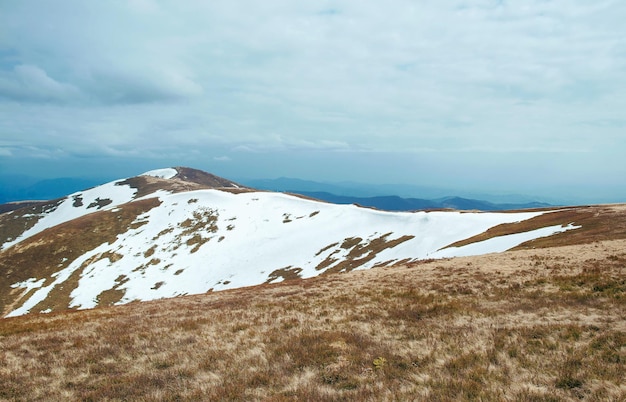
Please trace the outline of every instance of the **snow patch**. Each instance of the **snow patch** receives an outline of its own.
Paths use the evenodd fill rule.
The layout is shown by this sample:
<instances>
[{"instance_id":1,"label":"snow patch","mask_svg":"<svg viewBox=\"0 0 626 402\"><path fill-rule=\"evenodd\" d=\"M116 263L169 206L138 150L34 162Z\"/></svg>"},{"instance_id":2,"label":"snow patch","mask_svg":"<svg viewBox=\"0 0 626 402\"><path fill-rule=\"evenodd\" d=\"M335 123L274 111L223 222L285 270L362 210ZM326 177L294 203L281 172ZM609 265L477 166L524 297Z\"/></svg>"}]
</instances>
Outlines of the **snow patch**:
<instances>
[{"instance_id":1,"label":"snow patch","mask_svg":"<svg viewBox=\"0 0 626 402\"><path fill-rule=\"evenodd\" d=\"M45 280L43 279L38 280L35 278L29 278L27 280L13 284L12 283L11 288L22 288L28 291L32 289L36 289L39 288L44 285Z\"/></svg>"},{"instance_id":2,"label":"snow patch","mask_svg":"<svg viewBox=\"0 0 626 402\"><path fill-rule=\"evenodd\" d=\"M465 245L460 247L451 247L440 250L430 255L431 258L440 258L457 257L481 255L491 253L503 252L525 242L539 238L549 236L569 230L576 229L582 227L569 224L565 226L558 225L542 228L526 232L499 236L482 241Z\"/></svg>"},{"instance_id":3,"label":"snow patch","mask_svg":"<svg viewBox=\"0 0 626 402\"><path fill-rule=\"evenodd\" d=\"M150 176L163 179L171 179L177 175L178 173L176 169L172 168L166 168L162 169L158 169L149 171L142 174L141 176Z\"/></svg>"}]
</instances>

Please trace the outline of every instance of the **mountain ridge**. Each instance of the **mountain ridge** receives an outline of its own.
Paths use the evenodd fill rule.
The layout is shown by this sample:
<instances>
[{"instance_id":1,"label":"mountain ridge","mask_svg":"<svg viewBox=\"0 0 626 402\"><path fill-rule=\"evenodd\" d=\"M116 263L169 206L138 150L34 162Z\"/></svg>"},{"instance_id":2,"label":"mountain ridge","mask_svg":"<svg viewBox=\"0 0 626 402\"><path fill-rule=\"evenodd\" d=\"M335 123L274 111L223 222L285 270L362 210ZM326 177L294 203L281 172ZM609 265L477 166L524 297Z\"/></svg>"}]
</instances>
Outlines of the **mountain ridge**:
<instances>
[{"instance_id":1,"label":"mountain ridge","mask_svg":"<svg viewBox=\"0 0 626 402\"><path fill-rule=\"evenodd\" d=\"M413 212L387 212L350 205L337 205L285 194L254 190L204 172L179 167L156 170L130 178L122 179L76 193L47 204L32 206L0 215L0 310L6 315L88 308L228 289L380 266L387 266L426 259L498 252L559 233L564 236L581 230L576 221L584 216L568 210L546 210L487 213L451 211ZM497 228L487 236L466 244L459 243Z\"/></svg>"}]
</instances>

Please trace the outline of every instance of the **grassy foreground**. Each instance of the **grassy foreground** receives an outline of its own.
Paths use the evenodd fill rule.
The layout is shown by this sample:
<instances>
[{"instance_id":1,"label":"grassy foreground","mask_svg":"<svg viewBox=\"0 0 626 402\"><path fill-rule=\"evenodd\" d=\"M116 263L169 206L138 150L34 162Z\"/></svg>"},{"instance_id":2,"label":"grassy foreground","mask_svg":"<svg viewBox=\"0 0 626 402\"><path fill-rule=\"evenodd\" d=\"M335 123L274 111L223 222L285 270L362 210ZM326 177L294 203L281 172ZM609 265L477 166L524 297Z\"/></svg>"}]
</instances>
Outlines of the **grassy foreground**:
<instances>
[{"instance_id":1,"label":"grassy foreground","mask_svg":"<svg viewBox=\"0 0 626 402\"><path fill-rule=\"evenodd\" d=\"M626 241L620 240L540 250L525 250L471 258L462 258L331 275L305 280L110 308L0 319L0 400L82 400L86 401L115 400L254 400L287 401L362 400L497 401L626 400Z\"/></svg>"}]
</instances>

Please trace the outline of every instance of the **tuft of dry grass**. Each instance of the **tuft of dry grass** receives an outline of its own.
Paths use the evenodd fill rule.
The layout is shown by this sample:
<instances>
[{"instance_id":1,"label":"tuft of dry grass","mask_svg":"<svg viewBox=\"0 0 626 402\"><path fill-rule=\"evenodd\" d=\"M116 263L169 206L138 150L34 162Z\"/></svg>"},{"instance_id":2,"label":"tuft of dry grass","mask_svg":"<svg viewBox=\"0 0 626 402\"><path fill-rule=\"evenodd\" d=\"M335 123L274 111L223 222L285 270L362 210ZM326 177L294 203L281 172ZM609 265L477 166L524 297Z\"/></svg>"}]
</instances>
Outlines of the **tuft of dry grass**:
<instances>
[{"instance_id":1,"label":"tuft of dry grass","mask_svg":"<svg viewBox=\"0 0 626 402\"><path fill-rule=\"evenodd\" d=\"M204 400L267 401L412 400L555 401L594 400L618 401L626 399L626 239L564 247L516 251L478 257L441 260L330 275L174 299L87 310L0 319L0 400L14 401L87 400Z\"/></svg>"}]
</instances>

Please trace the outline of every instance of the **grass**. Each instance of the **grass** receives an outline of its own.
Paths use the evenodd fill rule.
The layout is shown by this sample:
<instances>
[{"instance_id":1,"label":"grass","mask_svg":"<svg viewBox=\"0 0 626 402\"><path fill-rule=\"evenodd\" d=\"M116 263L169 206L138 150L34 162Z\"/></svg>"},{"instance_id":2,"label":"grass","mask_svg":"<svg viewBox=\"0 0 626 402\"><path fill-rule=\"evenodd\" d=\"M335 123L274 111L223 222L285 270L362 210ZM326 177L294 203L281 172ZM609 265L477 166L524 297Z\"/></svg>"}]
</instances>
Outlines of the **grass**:
<instances>
[{"instance_id":1,"label":"grass","mask_svg":"<svg viewBox=\"0 0 626 402\"><path fill-rule=\"evenodd\" d=\"M265 283L270 283L282 278L281 280L291 280L301 278L300 273L302 272L302 268L289 266L287 267L275 270L268 275L268 279Z\"/></svg>"},{"instance_id":2,"label":"grass","mask_svg":"<svg viewBox=\"0 0 626 402\"><path fill-rule=\"evenodd\" d=\"M193 400L277 401L406 400L559 401L590 400L617 401L626 399L626 324L625 317L626 242L622 240L559 249L523 250L497 255L425 262L401 267L379 268L180 298L79 311L26 316L0 320L0 400L142 400L146 401Z\"/></svg>"}]
</instances>

